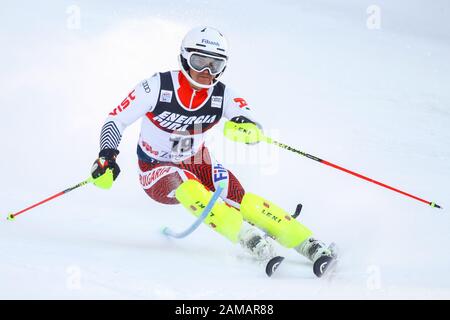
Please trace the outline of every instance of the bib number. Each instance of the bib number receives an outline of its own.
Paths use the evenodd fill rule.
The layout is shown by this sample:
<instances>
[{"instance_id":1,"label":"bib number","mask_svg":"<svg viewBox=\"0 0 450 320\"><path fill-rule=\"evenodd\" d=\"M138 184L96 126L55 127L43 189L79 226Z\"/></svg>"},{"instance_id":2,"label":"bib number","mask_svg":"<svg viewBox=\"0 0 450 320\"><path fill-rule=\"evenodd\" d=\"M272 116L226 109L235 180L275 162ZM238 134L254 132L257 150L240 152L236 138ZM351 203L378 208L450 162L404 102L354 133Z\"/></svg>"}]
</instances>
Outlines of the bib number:
<instances>
[{"instance_id":1,"label":"bib number","mask_svg":"<svg viewBox=\"0 0 450 320\"><path fill-rule=\"evenodd\" d=\"M171 135L170 140L173 144L172 145L172 153L177 156L178 155L182 155L188 152L190 152L193 146L194 139L192 137L180 136L172 136Z\"/></svg>"}]
</instances>

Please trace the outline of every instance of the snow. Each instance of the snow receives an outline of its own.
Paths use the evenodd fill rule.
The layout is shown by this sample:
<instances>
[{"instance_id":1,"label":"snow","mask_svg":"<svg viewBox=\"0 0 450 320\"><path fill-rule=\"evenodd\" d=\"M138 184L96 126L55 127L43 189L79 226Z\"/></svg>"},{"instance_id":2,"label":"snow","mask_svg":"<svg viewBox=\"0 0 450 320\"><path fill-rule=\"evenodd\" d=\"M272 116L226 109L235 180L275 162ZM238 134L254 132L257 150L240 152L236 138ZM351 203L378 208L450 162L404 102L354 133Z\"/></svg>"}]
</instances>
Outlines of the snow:
<instances>
[{"instance_id":1,"label":"snow","mask_svg":"<svg viewBox=\"0 0 450 320\"><path fill-rule=\"evenodd\" d=\"M450 299L449 210L450 142L450 4L446 0L376 1L380 14L380 29L369 29L367 8L375 3L366 0L268 1L134 1L89 2L51 1L21 5L20 1L2 4L0 36L2 40L0 81L2 121L0 139L2 177L0 184L0 299L343 299ZM158 71L177 69L177 53L183 33L201 23L221 28L231 43L232 56L223 81L242 93L252 106L267 134L299 149L444 206L442 211L281 149L269 145L243 146L225 140L218 126L207 140L216 158L237 175L247 190L265 197L292 212L300 201L304 207L299 219L325 241L338 243L342 255L337 275L330 281L315 279L310 263L291 250L276 247L287 258L274 278L268 280L262 267L239 248L203 226L184 240L165 239L160 230L166 225L180 232L195 220L179 206L163 206L151 201L139 187L135 151L139 122L126 130L120 149L121 176L109 192L87 185L18 217L14 222L5 221L7 215L86 179L98 151L98 137L103 119L138 81Z\"/></svg>"}]
</instances>

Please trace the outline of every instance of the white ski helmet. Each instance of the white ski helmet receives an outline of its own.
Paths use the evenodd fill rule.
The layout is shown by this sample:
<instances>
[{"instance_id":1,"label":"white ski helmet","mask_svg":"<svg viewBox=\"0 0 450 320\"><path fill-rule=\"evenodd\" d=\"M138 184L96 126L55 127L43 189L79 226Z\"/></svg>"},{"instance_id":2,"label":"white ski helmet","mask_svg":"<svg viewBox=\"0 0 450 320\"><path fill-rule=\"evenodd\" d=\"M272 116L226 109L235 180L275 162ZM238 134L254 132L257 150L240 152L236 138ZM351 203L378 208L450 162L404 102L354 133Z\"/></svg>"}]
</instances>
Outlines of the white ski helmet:
<instances>
[{"instance_id":1,"label":"white ski helmet","mask_svg":"<svg viewBox=\"0 0 450 320\"><path fill-rule=\"evenodd\" d=\"M196 27L187 33L182 41L180 54L178 59L181 71L191 84L201 88L210 88L217 84L225 69L229 57L227 40L225 38L219 30L209 27ZM198 72L209 70L210 75L215 75L213 82L209 85L201 84L192 79L189 73L189 68L191 68Z\"/></svg>"}]
</instances>

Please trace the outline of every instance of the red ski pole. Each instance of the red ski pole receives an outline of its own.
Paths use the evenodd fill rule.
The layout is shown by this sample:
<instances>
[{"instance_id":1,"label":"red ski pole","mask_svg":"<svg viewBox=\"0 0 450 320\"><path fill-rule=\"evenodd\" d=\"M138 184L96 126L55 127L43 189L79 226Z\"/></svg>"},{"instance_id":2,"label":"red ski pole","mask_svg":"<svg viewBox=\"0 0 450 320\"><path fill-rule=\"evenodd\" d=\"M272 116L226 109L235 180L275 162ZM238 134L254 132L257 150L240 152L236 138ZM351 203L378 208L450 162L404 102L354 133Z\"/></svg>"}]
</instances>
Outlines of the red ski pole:
<instances>
[{"instance_id":1,"label":"red ski pole","mask_svg":"<svg viewBox=\"0 0 450 320\"><path fill-rule=\"evenodd\" d=\"M64 190L50 197L43 200L24 209L15 213L12 213L8 214L7 220L13 221L15 218L17 216L40 205L52 200L65 194L71 191L87 184L93 181L93 178L90 177L82 182L74 186Z\"/></svg>"},{"instance_id":2,"label":"red ski pole","mask_svg":"<svg viewBox=\"0 0 450 320\"><path fill-rule=\"evenodd\" d=\"M304 152L291 147L287 145L277 141L272 140L270 137L263 137L263 139L266 143L277 145L277 146L301 155L313 160L337 169L355 176L383 187L414 199L436 208L442 208L441 206L435 203L418 197L400 190L378 181L365 176L337 165Z\"/></svg>"}]
</instances>

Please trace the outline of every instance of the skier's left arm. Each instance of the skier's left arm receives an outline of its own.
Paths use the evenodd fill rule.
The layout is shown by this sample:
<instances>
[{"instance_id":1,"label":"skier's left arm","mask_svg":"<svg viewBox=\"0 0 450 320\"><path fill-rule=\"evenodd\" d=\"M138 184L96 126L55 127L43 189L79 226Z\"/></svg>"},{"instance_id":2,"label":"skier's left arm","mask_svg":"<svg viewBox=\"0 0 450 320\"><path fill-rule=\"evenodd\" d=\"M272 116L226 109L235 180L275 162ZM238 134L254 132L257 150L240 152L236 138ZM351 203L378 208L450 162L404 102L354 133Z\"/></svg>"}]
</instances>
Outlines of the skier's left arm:
<instances>
[{"instance_id":1,"label":"skier's left arm","mask_svg":"<svg viewBox=\"0 0 450 320\"><path fill-rule=\"evenodd\" d=\"M233 90L226 88L224 93L223 116L230 121L225 122L224 133L225 136L235 142L243 142L249 144L255 144L261 141L263 134L262 126L257 121L246 100L234 92Z\"/></svg>"}]
</instances>

